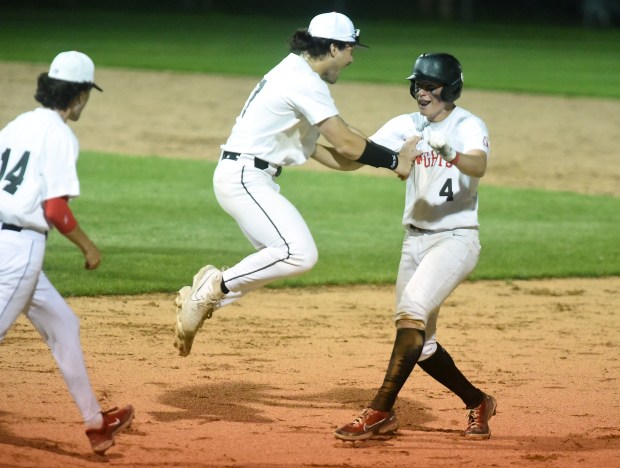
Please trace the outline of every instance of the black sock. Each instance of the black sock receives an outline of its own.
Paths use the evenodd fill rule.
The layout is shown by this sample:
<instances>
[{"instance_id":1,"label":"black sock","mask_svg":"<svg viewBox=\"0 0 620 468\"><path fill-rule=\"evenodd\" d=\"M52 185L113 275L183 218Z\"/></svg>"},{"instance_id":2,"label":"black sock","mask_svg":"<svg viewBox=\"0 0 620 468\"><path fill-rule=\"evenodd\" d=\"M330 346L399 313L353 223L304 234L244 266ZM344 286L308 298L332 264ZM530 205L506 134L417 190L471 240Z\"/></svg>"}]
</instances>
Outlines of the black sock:
<instances>
[{"instance_id":1,"label":"black sock","mask_svg":"<svg viewBox=\"0 0 620 468\"><path fill-rule=\"evenodd\" d=\"M228 288L226 286L224 282L224 281L223 277L220 284L220 287L222 291L224 294L228 294L230 292Z\"/></svg>"},{"instance_id":2,"label":"black sock","mask_svg":"<svg viewBox=\"0 0 620 468\"><path fill-rule=\"evenodd\" d=\"M446 350L437 342L437 350L431 357L423 361L419 362L419 366L428 374L461 398L467 408L472 408L478 406L482 401L484 397L483 392L471 384L456 366L453 360Z\"/></svg>"},{"instance_id":3,"label":"black sock","mask_svg":"<svg viewBox=\"0 0 620 468\"><path fill-rule=\"evenodd\" d=\"M389 411L394 404L399 392L412 371L421 354L424 343L425 333L421 330L410 328L400 328L397 332L390 360L383 383L369 407L376 410L383 411Z\"/></svg>"}]
</instances>

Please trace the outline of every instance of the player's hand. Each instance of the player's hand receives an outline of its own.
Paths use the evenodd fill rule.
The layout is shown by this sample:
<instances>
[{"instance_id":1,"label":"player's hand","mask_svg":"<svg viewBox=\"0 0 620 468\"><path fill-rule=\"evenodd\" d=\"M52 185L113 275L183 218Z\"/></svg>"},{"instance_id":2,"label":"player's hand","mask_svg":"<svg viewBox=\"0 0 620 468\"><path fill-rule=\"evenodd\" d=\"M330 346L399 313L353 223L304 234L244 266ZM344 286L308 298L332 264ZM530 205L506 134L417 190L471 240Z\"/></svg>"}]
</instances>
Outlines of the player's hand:
<instances>
[{"instance_id":1,"label":"player's hand","mask_svg":"<svg viewBox=\"0 0 620 468\"><path fill-rule=\"evenodd\" d=\"M403 145L398 156L398 165L394 170L400 180L406 180L411 172L416 157L422 153L416 150L416 146L420 140L420 136L414 136L408 138Z\"/></svg>"},{"instance_id":2,"label":"player's hand","mask_svg":"<svg viewBox=\"0 0 620 468\"><path fill-rule=\"evenodd\" d=\"M101 254L97 247L93 244L88 250L84 252L85 264L85 268L88 270L93 270L97 268L100 264L101 260Z\"/></svg>"},{"instance_id":3,"label":"player's hand","mask_svg":"<svg viewBox=\"0 0 620 468\"><path fill-rule=\"evenodd\" d=\"M427 142L445 161L450 162L454 160L457 156L457 152L448 144L446 136L442 132L438 131L434 131L427 127L423 132L423 137Z\"/></svg>"}]
</instances>

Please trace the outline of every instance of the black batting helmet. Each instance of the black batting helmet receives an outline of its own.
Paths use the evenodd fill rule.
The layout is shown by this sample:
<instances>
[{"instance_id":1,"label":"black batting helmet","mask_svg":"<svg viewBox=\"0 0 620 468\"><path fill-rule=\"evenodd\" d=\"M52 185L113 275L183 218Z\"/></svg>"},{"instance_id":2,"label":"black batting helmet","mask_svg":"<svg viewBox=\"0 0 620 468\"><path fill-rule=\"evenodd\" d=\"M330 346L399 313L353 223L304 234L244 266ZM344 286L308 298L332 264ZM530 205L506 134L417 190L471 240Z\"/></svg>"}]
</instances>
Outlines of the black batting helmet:
<instances>
[{"instance_id":1,"label":"black batting helmet","mask_svg":"<svg viewBox=\"0 0 620 468\"><path fill-rule=\"evenodd\" d=\"M414 97L414 88L416 80L442 83L444 85L441 94L441 100L452 102L459 99L463 85L463 76L461 64L454 56L446 53L424 53L417 58L413 67L412 74L406 79L411 80L411 93Z\"/></svg>"}]
</instances>

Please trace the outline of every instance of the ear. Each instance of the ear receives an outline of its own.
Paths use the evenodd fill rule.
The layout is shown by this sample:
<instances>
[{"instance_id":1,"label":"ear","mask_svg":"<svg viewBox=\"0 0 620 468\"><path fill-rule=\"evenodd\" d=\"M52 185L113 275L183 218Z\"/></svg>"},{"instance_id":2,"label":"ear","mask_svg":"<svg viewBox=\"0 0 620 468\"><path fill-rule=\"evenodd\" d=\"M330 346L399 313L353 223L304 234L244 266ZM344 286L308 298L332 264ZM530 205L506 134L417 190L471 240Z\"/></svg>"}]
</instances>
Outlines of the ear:
<instances>
[{"instance_id":1,"label":"ear","mask_svg":"<svg viewBox=\"0 0 620 468\"><path fill-rule=\"evenodd\" d=\"M331 43L330 46L330 53L332 57L335 57L337 54L339 50L335 43Z\"/></svg>"}]
</instances>

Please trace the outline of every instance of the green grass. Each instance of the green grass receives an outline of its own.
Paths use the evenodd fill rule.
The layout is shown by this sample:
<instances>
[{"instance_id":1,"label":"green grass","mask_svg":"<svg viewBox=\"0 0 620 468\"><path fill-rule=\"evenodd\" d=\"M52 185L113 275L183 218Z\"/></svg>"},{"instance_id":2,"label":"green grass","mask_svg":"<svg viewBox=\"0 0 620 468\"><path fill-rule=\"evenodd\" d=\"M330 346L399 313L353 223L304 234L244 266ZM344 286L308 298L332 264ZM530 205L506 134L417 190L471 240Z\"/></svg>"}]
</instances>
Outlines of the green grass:
<instances>
[{"instance_id":1,"label":"green grass","mask_svg":"<svg viewBox=\"0 0 620 468\"><path fill-rule=\"evenodd\" d=\"M309 19L253 16L166 13L162 14L128 12L7 9L0 20L0 60L37 62L46 65L60 50L79 49L91 55L98 66L247 75L262 75L287 53L286 40L297 27L305 27ZM405 22L360 20L363 41L372 49L356 51L355 62L342 76L342 80L401 83L410 71L413 61L421 52L443 50L451 52L461 60L464 68L466 87L471 88L554 94L620 98L620 29L592 30L577 27L510 24L460 24L430 23L414 20Z\"/></svg>"},{"instance_id":2,"label":"green grass","mask_svg":"<svg viewBox=\"0 0 620 468\"><path fill-rule=\"evenodd\" d=\"M59 290L66 295L130 294L158 291L170 292L181 287L204 264L231 265L254 251L233 220L221 210L213 195L211 179L214 167L212 162L132 157L84 152L79 163L83 194L70 205L82 225L102 250L104 261L98 270L90 272L82 269L83 260L78 250L55 231L50 236L45 268ZM498 279L620 275L620 249L617 242L617 227L620 223L618 198L490 187L482 185L480 196L482 257L472 279ZM307 221L318 245L320 256L317 266L306 275L273 284L292 287L326 284L394 283L403 235L400 225L405 185L396 179L351 173L315 172L288 168L279 179L282 191L298 208Z\"/></svg>"}]
</instances>

